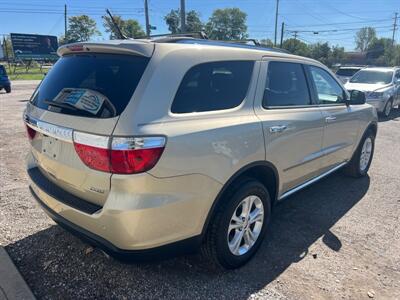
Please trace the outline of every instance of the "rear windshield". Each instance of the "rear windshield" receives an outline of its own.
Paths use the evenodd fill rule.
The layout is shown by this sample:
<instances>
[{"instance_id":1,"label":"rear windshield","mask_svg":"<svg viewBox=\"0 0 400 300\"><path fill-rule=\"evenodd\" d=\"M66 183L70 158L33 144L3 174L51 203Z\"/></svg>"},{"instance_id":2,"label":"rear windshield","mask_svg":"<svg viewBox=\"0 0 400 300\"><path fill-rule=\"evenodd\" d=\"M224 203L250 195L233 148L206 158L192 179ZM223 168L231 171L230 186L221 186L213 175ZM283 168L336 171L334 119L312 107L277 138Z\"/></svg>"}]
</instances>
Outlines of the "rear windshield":
<instances>
[{"instance_id":1,"label":"rear windshield","mask_svg":"<svg viewBox=\"0 0 400 300\"><path fill-rule=\"evenodd\" d=\"M354 74L360 70L361 69L347 68L341 68L337 70L336 74L340 76L346 76L350 77L354 75Z\"/></svg>"},{"instance_id":2,"label":"rear windshield","mask_svg":"<svg viewBox=\"0 0 400 300\"><path fill-rule=\"evenodd\" d=\"M127 105L133 94L141 78L150 58L127 55L99 54L76 54L62 57L58 61L46 76L32 97L31 102L36 106L43 109L59 113L73 115L98 118L108 118L120 115Z\"/></svg>"}]
</instances>

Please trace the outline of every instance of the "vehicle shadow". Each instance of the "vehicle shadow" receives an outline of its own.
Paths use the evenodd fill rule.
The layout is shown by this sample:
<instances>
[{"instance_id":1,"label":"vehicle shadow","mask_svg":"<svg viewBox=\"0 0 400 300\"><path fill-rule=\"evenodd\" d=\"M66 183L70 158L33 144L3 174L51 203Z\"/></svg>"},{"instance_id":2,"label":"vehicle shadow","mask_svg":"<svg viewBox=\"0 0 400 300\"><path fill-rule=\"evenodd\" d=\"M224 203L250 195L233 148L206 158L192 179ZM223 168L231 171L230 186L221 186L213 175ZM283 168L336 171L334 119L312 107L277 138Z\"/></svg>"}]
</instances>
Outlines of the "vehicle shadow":
<instances>
[{"instance_id":1,"label":"vehicle shadow","mask_svg":"<svg viewBox=\"0 0 400 300\"><path fill-rule=\"evenodd\" d=\"M389 121L394 120L400 118L400 109L395 108L393 109L392 110L389 116L390 117L379 116L379 121L380 123Z\"/></svg>"},{"instance_id":2,"label":"vehicle shadow","mask_svg":"<svg viewBox=\"0 0 400 300\"><path fill-rule=\"evenodd\" d=\"M370 183L369 177L358 179L344 177L340 174L333 174L322 181L290 197L275 207L274 214L266 239L254 259L241 269L230 271L220 271L212 269L209 263L198 254L185 256L154 263L124 264L108 257L98 250L91 251L88 246L56 225L9 245L6 249L38 298L74 298L78 295L91 298L202 298L213 298L246 299L274 280L292 264L304 259L309 253L309 247L322 237L323 244L333 251L340 251L342 245L340 239L331 232L330 228L337 222L355 205L361 200L368 190Z\"/></svg>"}]
</instances>

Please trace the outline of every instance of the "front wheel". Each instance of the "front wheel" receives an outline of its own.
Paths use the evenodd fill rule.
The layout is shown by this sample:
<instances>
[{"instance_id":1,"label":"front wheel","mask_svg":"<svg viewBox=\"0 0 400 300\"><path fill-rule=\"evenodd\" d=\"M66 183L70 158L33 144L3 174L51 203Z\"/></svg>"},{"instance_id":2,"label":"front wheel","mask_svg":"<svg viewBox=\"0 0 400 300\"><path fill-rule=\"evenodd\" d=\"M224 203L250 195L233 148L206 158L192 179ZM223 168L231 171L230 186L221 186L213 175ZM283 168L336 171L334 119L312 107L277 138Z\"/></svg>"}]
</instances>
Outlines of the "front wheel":
<instances>
[{"instance_id":1,"label":"front wheel","mask_svg":"<svg viewBox=\"0 0 400 300\"><path fill-rule=\"evenodd\" d=\"M383 113L386 118L389 117L392 109L393 103L394 102L390 99L391 100L388 100L385 106L384 111Z\"/></svg>"},{"instance_id":2,"label":"front wheel","mask_svg":"<svg viewBox=\"0 0 400 300\"><path fill-rule=\"evenodd\" d=\"M9 86L7 87L5 87L5 89L6 93L10 93L11 91L11 87Z\"/></svg>"},{"instance_id":3,"label":"front wheel","mask_svg":"<svg viewBox=\"0 0 400 300\"><path fill-rule=\"evenodd\" d=\"M366 175L368 171L372 161L374 151L375 135L370 129L364 135L359 146L353 156L353 157L344 170L347 175L354 177L362 177Z\"/></svg>"},{"instance_id":4,"label":"front wheel","mask_svg":"<svg viewBox=\"0 0 400 300\"><path fill-rule=\"evenodd\" d=\"M222 200L222 204L218 207L207 231L203 248L203 254L217 266L228 269L233 269L241 266L251 259L258 249L263 239L271 214L271 201L268 191L262 183L252 179L236 183L237 189L226 195Z\"/></svg>"}]
</instances>

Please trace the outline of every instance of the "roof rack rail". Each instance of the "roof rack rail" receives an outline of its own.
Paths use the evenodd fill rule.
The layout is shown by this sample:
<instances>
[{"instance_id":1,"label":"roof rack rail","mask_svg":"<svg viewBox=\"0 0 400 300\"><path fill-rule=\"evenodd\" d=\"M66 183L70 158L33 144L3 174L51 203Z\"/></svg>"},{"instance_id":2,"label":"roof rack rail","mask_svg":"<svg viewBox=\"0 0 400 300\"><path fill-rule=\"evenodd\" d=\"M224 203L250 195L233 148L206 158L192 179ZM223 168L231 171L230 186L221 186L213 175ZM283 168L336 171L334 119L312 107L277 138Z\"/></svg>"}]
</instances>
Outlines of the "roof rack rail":
<instances>
[{"instance_id":1,"label":"roof rack rail","mask_svg":"<svg viewBox=\"0 0 400 300\"><path fill-rule=\"evenodd\" d=\"M207 39L208 39L208 37L204 31L199 31L197 32L178 33L170 33L164 34L150 35L149 37L150 39L155 38L163 38L163 37L167 38L171 37L172 38L184 37L188 38Z\"/></svg>"},{"instance_id":2,"label":"roof rack rail","mask_svg":"<svg viewBox=\"0 0 400 300\"><path fill-rule=\"evenodd\" d=\"M244 39L240 40L223 40L221 41L232 43L236 43L247 44L247 42L253 42L255 46L261 46L261 43L256 39Z\"/></svg>"}]
</instances>

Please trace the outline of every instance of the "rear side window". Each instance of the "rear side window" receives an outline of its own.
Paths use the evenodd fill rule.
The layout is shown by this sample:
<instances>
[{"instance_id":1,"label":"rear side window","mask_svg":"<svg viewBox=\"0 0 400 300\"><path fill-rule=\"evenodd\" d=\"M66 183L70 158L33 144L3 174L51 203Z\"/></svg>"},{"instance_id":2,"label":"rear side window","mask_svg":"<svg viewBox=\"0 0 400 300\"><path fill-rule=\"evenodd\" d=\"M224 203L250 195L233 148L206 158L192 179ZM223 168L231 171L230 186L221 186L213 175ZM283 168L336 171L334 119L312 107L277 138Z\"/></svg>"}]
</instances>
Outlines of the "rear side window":
<instances>
[{"instance_id":1,"label":"rear side window","mask_svg":"<svg viewBox=\"0 0 400 300\"><path fill-rule=\"evenodd\" d=\"M97 118L109 118L119 115L124 110L131 98L141 78L150 58L128 55L98 54L78 54L61 57L50 71L32 97L31 102L36 106L43 109L65 114Z\"/></svg>"},{"instance_id":2,"label":"rear side window","mask_svg":"<svg viewBox=\"0 0 400 300\"><path fill-rule=\"evenodd\" d=\"M297 63L279 62L269 62L268 67L266 83L263 99L263 107L290 106L300 106L309 105L311 102L307 83L302 65Z\"/></svg>"},{"instance_id":3,"label":"rear side window","mask_svg":"<svg viewBox=\"0 0 400 300\"><path fill-rule=\"evenodd\" d=\"M5 69L1 64L0 66L0 77L2 75L6 75Z\"/></svg>"},{"instance_id":4,"label":"rear side window","mask_svg":"<svg viewBox=\"0 0 400 300\"><path fill-rule=\"evenodd\" d=\"M241 104L247 93L254 65L254 61L220 61L200 64L193 67L186 73L179 87L172 104L171 113L186 113L212 111L234 108Z\"/></svg>"}]
</instances>

